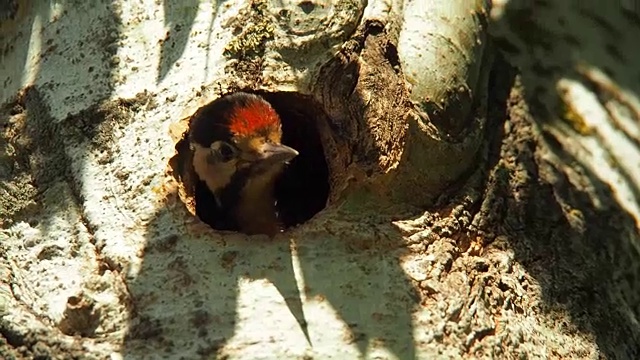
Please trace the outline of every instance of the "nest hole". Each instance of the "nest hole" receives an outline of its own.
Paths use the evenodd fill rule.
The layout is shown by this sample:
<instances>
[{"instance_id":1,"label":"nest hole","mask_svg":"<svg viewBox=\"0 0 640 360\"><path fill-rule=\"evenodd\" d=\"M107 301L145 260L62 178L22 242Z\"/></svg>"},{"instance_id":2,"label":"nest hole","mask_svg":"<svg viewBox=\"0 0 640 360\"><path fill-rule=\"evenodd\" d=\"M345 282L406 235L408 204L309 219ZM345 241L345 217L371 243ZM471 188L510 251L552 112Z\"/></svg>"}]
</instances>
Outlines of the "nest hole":
<instances>
[{"instance_id":1,"label":"nest hole","mask_svg":"<svg viewBox=\"0 0 640 360\"><path fill-rule=\"evenodd\" d=\"M319 104L312 99L293 92L257 93L264 97L272 106L281 117L283 134L282 143L299 151L299 155L294 159L279 178L275 190L275 194L280 215L283 222L286 227L298 225L310 219L326 206L330 190L329 181L329 171L321 138L317 125L326 115Z\"/></svg>"},{"instance_id":2,"label":"nest hole","mask_svg":"<svg viewBox=\"0 0 640 360\"><path fill-rule=\"evenodd\" d=\"M318 122L327 117L319 104L309 97L293 92L271 92L245 91L259 95L269 102L281 118L283 135L282 143L297 150L300 154L287 165L277 181L275 187L276 206L280 222L287 228L301 224L309 220L326 206L330 192L329 177L330 175L319 130ZM186 193L191 193L196 215L204 222L210 225L213 229L239 231L230 225L228 221L230 214L221 214L211 210L216 208L216 200L203 181L198 181L191 166L184 164L190 156L180 156L181 152L189 151L185 132L181 145L177 143L179 161L184 163L176 167L185 188L192 188ZM190 173L185 176L185 171Z\"/></svg>"}]
</instances>

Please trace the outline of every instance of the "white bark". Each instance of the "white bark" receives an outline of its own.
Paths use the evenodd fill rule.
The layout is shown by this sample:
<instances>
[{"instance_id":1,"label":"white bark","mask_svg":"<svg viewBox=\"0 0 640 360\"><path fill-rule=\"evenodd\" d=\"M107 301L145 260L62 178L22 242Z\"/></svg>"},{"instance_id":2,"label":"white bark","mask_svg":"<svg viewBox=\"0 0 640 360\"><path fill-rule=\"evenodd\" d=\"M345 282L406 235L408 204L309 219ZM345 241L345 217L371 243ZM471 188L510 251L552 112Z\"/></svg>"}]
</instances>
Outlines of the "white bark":
<instances>
[{"instance_id":1,"label":"white bark","mask_svg":"<svg viewBox=\"0 0 640 360\"><path fill-rule=\"evenodd\" d=\"M381 21L397 46L409 97L416 105L410 117L409 135L416 141L385 170L398 168L403 184L425 184L424 197L415 201L420 204L435 202L434 191L459 178L474 163L485 130L486 92L485 30L479 24L487 3L441 0L423 6L421 1L315 1L311 12L309 2L268 1L257 16L246 1L193 1L169 5L147 0L107 3L33 1L13 19L0 25L0 104L11 104L0 115L5 126L0 163L2 231L0 235L0 305L5 339L9 328L18 333L29 330L62 349L84 349L88 358L213 358L217 355L235 359L360 358L485 358L526 353L536 358L570 355L573 350L595 358L599 348L593 338L558 328L551 315L536 308L542 297L540 286L510 249L499 249L484 257L464 250L444 233L460 225L450 219L472 221L464 206L455 207L450 218L429 213L418 219L403 214L394 224L377 222L378 204L358 201L357 194L327 209L307 223L273 239L215 232L189 214L177 194L178 187L167 166L175 151L170 126L228 88L249 86L257 90L314 93L321 68L366 21ZM616 165L606 162L601 140L585 139L568 143L596 149L586 156L577 147L574 154L614 189L620 203L638 219L638 201L630 195L638 188L640 149L611 130L609 116L588 91L564 79L556 85L570 88L568 101L580 113L597 114L588 120L606 142L628 143L614 159L631 174L623 177ZM258 68L225 55L223 50L244 51L263 37L268 40ZM443 99L440 109L453 124L438 129L428 122L423 99ZM510 285L506 295L492 293L498 286L468 269L492 263L491 277ZM400 158L408 153L420 157L421 168L402 168ZM33 340L8 341L11 345L35 347ZM85 331L80 338L62 334L71 329ZM451 145L442 139L467 133ZM637 133L637 124L625 122L629 133ZM424 156L425 149L440 149L433 157ZM635 104L633 90L623 95ZM637 316L638 303L628 303Z\"/></svg>"}]
</instances>

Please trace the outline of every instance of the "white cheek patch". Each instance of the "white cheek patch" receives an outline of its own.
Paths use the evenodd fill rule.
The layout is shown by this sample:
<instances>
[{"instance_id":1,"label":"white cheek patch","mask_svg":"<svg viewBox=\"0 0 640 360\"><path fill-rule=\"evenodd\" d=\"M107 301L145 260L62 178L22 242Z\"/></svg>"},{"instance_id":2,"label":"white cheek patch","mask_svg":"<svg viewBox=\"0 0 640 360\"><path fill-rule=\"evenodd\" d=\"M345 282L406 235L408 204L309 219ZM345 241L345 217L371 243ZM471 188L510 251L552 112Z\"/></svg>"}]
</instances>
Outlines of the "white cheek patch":
<instances>
[{"instance_id":1,"label":"white cheek patch","mask_svg":"<svg viewBox=\"0 0 640 360\"><path fill-rule=\"evenodd\" d=\"M230 183L232 177L236 170L236 161L222 162L218 161L215 156L213 156L210 149L202 147L197 144L194 146L193 161L194 169L199 179L205 182L207 186L214 194L218 191L226 186Z\"/></svg>"}]
</instances>

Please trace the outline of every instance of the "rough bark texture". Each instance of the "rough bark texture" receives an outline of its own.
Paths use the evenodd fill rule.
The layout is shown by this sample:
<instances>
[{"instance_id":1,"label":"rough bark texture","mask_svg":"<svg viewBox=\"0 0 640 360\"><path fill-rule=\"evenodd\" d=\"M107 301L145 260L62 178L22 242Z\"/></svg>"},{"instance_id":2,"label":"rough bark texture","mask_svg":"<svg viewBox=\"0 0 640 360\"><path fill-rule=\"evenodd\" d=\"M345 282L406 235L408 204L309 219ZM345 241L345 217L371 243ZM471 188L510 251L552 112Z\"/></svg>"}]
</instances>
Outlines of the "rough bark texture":
<instances>
[{"instance_id":1,"label":"rough bark texture","mask_svg":"<svg viewBox=\"0 0 640 360\"><path fill-rule=\"evenodd\" d=\"M337 358L585 358L640 359L640 236L638 232L639 126L637 50L632 33L640 27L640 17L634 9L590 8L540 1L494 1L491 21L486 2L450 1L230 1L88 2L0 1L0 36L1 124L0 195L0 358ZM296 134L317 131L329 172L329 205L311 220L272 239L216 232L196 218L188 149L181 140L190 115L201 103L238 89L259 91L286 117L289 140L307 146ZM487 28L507 58L494 52ZM318 191L305 181L295 191Z\"/></svg>"}]
</instances>

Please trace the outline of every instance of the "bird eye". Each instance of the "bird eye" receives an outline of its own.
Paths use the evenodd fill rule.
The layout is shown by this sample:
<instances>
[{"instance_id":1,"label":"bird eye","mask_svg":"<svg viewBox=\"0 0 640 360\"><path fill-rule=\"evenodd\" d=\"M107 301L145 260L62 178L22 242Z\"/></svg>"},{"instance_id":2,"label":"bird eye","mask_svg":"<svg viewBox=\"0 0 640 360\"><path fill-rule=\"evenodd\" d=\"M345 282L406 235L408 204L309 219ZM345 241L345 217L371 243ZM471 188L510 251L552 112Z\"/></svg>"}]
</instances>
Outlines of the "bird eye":
<instances>
[{"instance_id":1,"label":"bird eye","mask_svg":"<svg viewBox=\"0 0 640 360\"><path fill-rule=\"evenodd\" d=\"M224 162L230 161L236 156L237 152L235 147L230 144L226 142L220 141L212 143L211 148L218 159Z\"/></svg>"}]
</instances>

